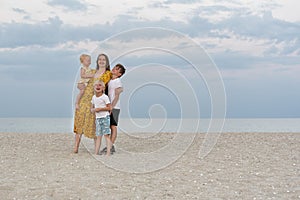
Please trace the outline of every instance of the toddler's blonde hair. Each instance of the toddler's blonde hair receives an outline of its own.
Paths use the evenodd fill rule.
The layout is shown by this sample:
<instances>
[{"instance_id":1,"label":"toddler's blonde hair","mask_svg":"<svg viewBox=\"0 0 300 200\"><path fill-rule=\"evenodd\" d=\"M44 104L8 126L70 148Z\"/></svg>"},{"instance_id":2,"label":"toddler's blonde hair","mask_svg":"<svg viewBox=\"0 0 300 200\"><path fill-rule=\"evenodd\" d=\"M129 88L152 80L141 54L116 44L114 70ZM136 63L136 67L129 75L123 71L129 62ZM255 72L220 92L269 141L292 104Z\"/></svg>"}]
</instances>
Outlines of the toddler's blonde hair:
<instances>
[{"instance_id":1,"label":"toddler's blonde hair","mask_svg":"<svg viewBox=\"0 0 300 200\"><path fill-rule=\"evenodd\" d=\"M81 54L80 57L80 62L82 63L85 58L87 57L91 58L91 56L86 54Z\"/></svg>"}]
</instances>

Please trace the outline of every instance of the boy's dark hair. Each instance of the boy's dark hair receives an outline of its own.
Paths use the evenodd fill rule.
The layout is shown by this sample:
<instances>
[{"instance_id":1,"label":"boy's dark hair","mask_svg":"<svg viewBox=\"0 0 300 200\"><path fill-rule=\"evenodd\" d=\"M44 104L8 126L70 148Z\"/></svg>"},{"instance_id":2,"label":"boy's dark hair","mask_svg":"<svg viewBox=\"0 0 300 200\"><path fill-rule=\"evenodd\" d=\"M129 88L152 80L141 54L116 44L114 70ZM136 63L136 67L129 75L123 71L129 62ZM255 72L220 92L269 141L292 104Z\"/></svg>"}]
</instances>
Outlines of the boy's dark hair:
<instances>
[{"instance_id":1,"label":"boy's dark hair","mask_svg":"<svg viewBox=\"0 0 300 200\"><path fill-rule=\"evenodd\" d=\"M115 68L116 66L121 74L119 77L120 77L124 74L125 74L126 69L125 68L122 64L119 63L115 65Z\"/></svg>"}]
</instances>

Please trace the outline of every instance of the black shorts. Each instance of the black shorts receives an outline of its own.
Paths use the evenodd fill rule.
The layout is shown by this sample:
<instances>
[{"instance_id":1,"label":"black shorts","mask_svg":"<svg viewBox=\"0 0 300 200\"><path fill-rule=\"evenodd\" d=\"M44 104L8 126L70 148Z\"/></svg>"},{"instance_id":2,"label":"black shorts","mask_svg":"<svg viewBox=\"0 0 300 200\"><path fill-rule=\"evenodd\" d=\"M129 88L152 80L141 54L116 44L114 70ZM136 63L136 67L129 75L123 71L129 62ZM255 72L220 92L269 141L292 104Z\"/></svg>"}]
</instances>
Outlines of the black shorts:
<instances>
[{"instance_id":1,"label":"black shorts","mask_svg":"<svg viewBox=\"0 0 300 200\"><path fill-rule=\"evenodd\" d=\"M118 121L119 117L120 109L112 109L112 111L110 117L110 125L118 126Z\"/></svg>"}]
</instances>

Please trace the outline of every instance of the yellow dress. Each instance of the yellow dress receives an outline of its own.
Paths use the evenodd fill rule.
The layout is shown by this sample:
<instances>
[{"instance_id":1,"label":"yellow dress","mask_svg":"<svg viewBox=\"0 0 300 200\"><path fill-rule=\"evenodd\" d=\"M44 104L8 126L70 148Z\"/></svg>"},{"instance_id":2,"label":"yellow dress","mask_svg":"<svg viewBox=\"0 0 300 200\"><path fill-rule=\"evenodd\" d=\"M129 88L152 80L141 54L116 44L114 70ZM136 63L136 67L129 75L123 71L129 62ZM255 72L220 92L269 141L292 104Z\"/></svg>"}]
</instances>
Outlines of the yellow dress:
<instances>
[{"instance_id":1,"label":"yellow dress","mask_svg":"<svg viewBox=\"0 0 300 200\"><path fill-rule=\"evenodd\" d=\"M94 114L90 112L91 104L91 100L94 93L93 84L95 80L102 80L107 86L107 84L111 78L111 72L108 70L98 78L91 78L88 83L84 93L80 101L80 109L75 111L74 124L74 133L79 134L85 134L83 135L89 138L94 138L95 136L95 114ZM97 70L93 69L92 73L95 74Z\"/></svg>"},{"instance_id":2,"label":"yellow dress","mask_svg":"<svg viewBox=\"0 0 300 200\"><path fill-rule=\"evenodd\" d=\"M82 66L81 65L81 69L84 69L86 74L91 75L89 74L94 74L93 71L94 70L88 67ZM91 78L80 78L80 81L79 79L78 84L84 84L86 87L88 83L90 79Z\"/></svg>"}]
</instances>

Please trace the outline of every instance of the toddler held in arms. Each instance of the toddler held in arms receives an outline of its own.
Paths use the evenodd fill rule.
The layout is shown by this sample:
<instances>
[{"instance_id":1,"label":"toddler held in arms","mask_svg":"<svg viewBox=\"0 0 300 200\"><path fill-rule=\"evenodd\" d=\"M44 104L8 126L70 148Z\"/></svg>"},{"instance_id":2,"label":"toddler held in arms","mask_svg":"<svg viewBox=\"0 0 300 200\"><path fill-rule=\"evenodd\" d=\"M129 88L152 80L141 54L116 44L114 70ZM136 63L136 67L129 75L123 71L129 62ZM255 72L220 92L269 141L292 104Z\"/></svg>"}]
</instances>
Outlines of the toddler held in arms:
<instances>
[{"instance_id":1,"label":"toddler held in arms","mask_svg":"<svg viewBox=\"0 0 300 200\"><path fill-rule=\"evenodd\" d=\"M91 62L91 58L90 56L86 54L82 54L80 57L80 61L82 66L81 65L80 74L80 79L77 85L78 90L79 88L79 93L76 98L76 102L75 105L76 109L77 109L81 108L79 106L80 100L84 93L84 91L89 81L94 75L92 72L92 71L89 66L90 66Z\"/></svg>"}]
</instances>

